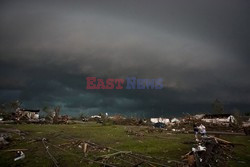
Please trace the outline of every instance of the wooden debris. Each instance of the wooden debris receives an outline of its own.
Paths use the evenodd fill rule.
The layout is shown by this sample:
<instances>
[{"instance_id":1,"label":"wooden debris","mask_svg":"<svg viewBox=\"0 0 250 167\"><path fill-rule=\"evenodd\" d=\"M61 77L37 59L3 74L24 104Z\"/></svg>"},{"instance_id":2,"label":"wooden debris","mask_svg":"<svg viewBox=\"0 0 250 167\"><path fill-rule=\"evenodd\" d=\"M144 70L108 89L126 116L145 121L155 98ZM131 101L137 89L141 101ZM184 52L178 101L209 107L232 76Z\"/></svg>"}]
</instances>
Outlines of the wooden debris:
<instances>
[{"instance_id":1,"label":"wooden debris","mask_svg":"<svg viewBox=\"0 0 250 167\"><path fill-rule=\"evenodd\" d=\"M87 152L87 148L88 144L86 143L84 143L83 151L85 155Z\"/></svg>"},{"instance_id":2,"label":"wooden debris","mask_svg":"<svg viewBox=\"0 0 250 167\"><path fill-rule=\"evenodd\" d=\"M120 151L110 154L99 156L98 159L100 158L104 158L107 159L111 157L111 156L115 156L121 154L129 154L130 153L131 154L133 152L129 151Z\"/></svg>"},{"instance_id":3,"label":"wooden debris","mask_svg":"<svg viewBox=\"0 0 250 167\"><path fill-rule=\"evenodd\" d=\"M8 152L12 152L23 151L27 151L29 149L7 149L9 150L4 150L2 151Z\"/></svg>"},{"instance_id":4,"label":"wooden debris","mask_svg":"<svg viewBox=\"0 0 250 167\"><path fill-rule=\"evenodd\" d=\"M192 152L189 152L185 155L183 157L186 162L188 166L194 167L194 166L198 167L202 167L211 166L218 167L224 165L226 165L229 158L232 158L231 154L230 156L233 146L234 145L230 142L216 137L206 137L208 138L203 138L201 141L201 145L207 149L200 151L198 150L200 149L194 148Z\"/></svg>"},{"instance_id":5,"label":"wooden debris","mask_svg":"<svg viewBox=\"0 0 250 167\"><path fill-rule=\"evenodd\" d=\"M217 137L213 137L216 141L224 144L232 144L232 143L223 139Z\"/></svg>"}]
</instances>

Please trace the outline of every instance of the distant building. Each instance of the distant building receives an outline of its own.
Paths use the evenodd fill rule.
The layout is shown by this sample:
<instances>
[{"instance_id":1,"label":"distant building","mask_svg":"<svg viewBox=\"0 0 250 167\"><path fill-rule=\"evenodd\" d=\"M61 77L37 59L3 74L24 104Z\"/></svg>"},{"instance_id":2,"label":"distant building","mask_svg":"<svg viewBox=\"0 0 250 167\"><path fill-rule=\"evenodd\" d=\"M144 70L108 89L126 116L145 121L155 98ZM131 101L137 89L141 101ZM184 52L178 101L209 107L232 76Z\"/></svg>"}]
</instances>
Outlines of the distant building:
<instances>
[{"instance_id":1,"label":"distant building","mask_svg":"<svg viewBox=\"0 0 250 167\"><path fill-rule=\"evenodd\" d=\"M123 116L119 115L115 115L108 117L109 119L116 120L123 120L127 119Z\"/></svg>"},{"instance_id":2,"label":"distant building","mask_svg":"<svg viewBox=\"0 0 250 167\"><path fill-rule=\"evenodd\" d=\"M195 119L201 119L206 115L204 114L197 114L193 116Z\"/></svg>"},{"instance_id":3,"label":"distant building","mask_svg":"<svg viewBox=\"0 0 250 167\"><path fill-rule=\"evenodd\" d=\"M101 118L101 116L99 115L95 115L91 116L91 118Z\"/></svg>"},{"instance_id":4,"label":"distant building","mask_svg":"<svg viewBox=\"0 0 250 167\"><path fill-rule=\"evenodd\" d=\"M250 118L249 117L247 118L248 120L243 121L242 124L243 127L250 127Z\"/></svg>"},{"instance_id":5,"label":"distant building","mask_svg":"<svg viewBox=\"0 0 250 167\"><path fill-rule=\"evenodd\" d=\"M174 119L171 119L171 123L180 123L180 120L176 118L172 118Z\"/></svg>"},{"instance_id":6,"label":"distant building","mask_svg":"<svg viewBox=\"0 0 250 167\"><path fill-rule=\"evenodd\" d=\"M152 123L156 123L161 122L159 123L169 124L170 122L171 121L167 118L163 118L159 117L160 118L150 118L150 120Z\"/></svg>"},{"instance_id":7,"label":"distant building","mask_svg":"<svg viewBox=\"0 0 250 167\"><path fill-rule=\"evenodd\" d=\"M201 120L208 123L223 123L221 124L226 123L236 123L236 120L234 116L230 114L207 114L203 116Z\"/></svg>"}]
</instances>

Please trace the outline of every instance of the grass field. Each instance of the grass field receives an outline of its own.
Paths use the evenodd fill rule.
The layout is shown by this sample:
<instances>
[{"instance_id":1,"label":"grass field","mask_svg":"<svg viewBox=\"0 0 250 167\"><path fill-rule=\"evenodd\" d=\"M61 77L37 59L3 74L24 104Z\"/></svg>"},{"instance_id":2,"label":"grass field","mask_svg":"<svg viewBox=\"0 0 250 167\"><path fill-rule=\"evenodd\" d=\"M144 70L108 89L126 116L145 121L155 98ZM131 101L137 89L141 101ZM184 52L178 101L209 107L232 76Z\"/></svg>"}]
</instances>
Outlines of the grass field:
<instances>
[{"instance_id":1,"label":"grass field","mask_svg":"<svg viewBox=\"0 0 250 167\"><path fill-rule=\"evenodd\" d=\"M138 130L143 129L146 127L113 125L105 126L94 123L87 123L83 124L59 125L37 125L31 124L9 125L0 125L1 128L14 128L28 133L23 138L17 135L12 137L15 138L6 149L23 148L28 149L25 153L25 159L14 162L15 152L6 152L2 150L0 153L0 166L43 166L53 166L53 164L46 152L42 142L28 142L33 139L42 138L48 139L50 143L52 143L56 145L68 142L69 140L76 139L93 142L105 146L114 148L119 150L130 151L137 153L141 153L159 158L170 160L180 160L182 155L183 155L192 149L192 144L185 144L182 142L187 142L194 141L194 136L191 134L174 134L163 132L155 132L144 134L143 136L129 135L126 132L127 129L133 129ZM244 144L236 147L235 146L233 155L234 159L229 162L231 166L250 166L250 137L246 136L221 136L219 137L235 143ZM81 159L79 153L74 150L69 150L69 153L64 152L55 149L51 149L51 152L59 162L61 166L88 166L83 163L79 163Z\"/></svg>"}]
</instances>

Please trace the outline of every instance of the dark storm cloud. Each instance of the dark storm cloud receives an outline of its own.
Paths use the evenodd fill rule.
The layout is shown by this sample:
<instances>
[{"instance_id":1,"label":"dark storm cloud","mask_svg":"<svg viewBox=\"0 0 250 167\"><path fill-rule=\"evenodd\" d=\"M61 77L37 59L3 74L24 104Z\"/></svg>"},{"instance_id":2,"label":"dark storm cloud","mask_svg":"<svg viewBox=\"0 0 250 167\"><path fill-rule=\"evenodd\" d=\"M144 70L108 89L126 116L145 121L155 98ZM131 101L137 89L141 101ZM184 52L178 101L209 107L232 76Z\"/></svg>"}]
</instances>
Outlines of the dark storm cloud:
<instances>
[{"instance_id":1,"label":"dark storm cloud","mask_svg":"<svg viewBox=\"0 0 250 167\"><path fill-rule=\"evenodd\" d=\"M211 111L211 101L218 98L225 102L228 106L233 104L244 111L249 110L250 94L249 62L250 26L250 15L249 11L250 3L246 1L190 1L186 2L180 1L106 1L102 3L95 1L1 1L0 12L0 63L1 73L0 93L2 102L12 99L19 98L29 107L40 107L48 105L62 105L65 112L75 114L82 112L90 114L102 112L119 113L130 115L136 113L141 116L155 116L167 114L180 114L184 112L196 112ZM94 76L104 78L125 78L129 76L135 76L139 78L156 78L160 77L164 79L164 89L159 91L150 90L92 91L85 90L86 85L85 76Z\"/></svg>"}]
</instances>

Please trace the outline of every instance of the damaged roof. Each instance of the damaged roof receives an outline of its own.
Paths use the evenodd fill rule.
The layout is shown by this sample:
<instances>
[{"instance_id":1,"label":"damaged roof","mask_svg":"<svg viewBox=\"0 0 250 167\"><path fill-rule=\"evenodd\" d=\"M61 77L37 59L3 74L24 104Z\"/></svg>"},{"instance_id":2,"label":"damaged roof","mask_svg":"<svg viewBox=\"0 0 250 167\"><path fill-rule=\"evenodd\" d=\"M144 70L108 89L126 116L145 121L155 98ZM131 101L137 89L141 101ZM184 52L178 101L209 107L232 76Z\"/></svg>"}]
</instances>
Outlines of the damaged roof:
<instances>
[{"instance_id":1,"label":"damaged roof","mask_svg":"<svg viewBox=\"0 0 250 167\"><path fill-rule=\"evenodd\" d=\"M210 119L215 118L229 118L227 117L231 116L231 114L207 114L202 117L204 118L212 118Z\"/></svg>"},{"instance_id":2,"label":"damaged roof","mask_svg":"<svg viewBox=\"0 0 250 167\"><path fill-rule=\"evenodd\" d=\"M38 108L37 110L31 109L20 109L20 111L24 111L33 112L40 112L40 110Z\"/></svg>"}]
</instances>

